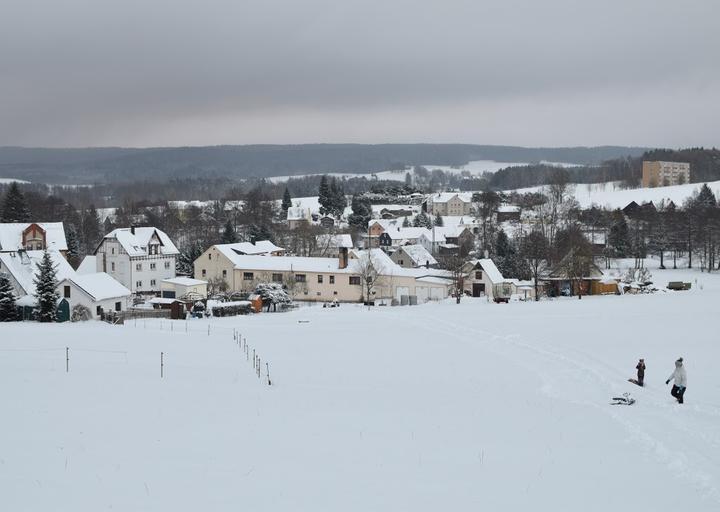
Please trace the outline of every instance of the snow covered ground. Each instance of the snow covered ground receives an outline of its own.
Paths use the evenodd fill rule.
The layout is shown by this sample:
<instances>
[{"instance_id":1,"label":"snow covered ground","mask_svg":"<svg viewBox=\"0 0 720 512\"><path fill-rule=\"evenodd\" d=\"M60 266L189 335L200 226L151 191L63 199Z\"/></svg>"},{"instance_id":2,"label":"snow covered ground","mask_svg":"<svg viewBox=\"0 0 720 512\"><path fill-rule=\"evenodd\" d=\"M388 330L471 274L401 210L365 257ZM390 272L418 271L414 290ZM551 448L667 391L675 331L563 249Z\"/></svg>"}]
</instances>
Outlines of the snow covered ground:
<instances>
[{"instance_id":1,"label":"snow covered ground","mask_svg":"<svg viewBox=\"0 0 720 512\"><path fill-rule=\"evenodd\" d=\"M23 180L14 178L0 178L0 184L7 184L9 183L16 182L19 184L28 184L31 182Z\"/></svg>"},{"instance_id":2,"label":"snow covered ground","mask_svg":"<svg viewBox=\"0 0 720 512\"><path fill-rule=\"evenodd\" d=\"M636 296L568 298L500 306L478 299L372 310L351 304L333 308L308 307L292 312L210 320L183 322L149 321L117 327L97 323L50 325L29 323L0 325L0 385L3 415L0 424L0 492L3 510L94 511L98 510L413 511L464 510L719 510L720 497L720 382L717 378L717 305L720 301L720 277L687 270L654 270L655 281L662 287L670 280L693 281L693 290ZM678 356L685 358L689 382L685 405L675 405L664 382ZM263 380L256 377L241 347L232 338L237 328L262 358ZM646 358L646 389L627 382L639 357ZM630 407L608 405L610 397L630 390L639 402ZM270 365L272 387L263 384L266 359ZM70 347L70 373L65 373L65 347ZM160 351L164 352L164 379L160 378Z\"/></svg>"},{"instance_id":3,"label":"snow covered ground","mask_svg":"<svg viewBox=\"0 0 720 512\"><path fill-rule=\"evenodd\" d=\"M594 204L611 208L623 208L633 201L639 203L651 201L657 205L663 200L671 200L680 207L686 199L694 194L703 184L695 183L664 187L629 189L621 189L618 182L607 182L609 183L585 184L574 184L573 194L581 206L586 208ZM720 192L720 181L708 182L709 186L717 196ZM531 187L515 190L520 193L542 191L545 187Z\"/></svg>"}]
</instances>

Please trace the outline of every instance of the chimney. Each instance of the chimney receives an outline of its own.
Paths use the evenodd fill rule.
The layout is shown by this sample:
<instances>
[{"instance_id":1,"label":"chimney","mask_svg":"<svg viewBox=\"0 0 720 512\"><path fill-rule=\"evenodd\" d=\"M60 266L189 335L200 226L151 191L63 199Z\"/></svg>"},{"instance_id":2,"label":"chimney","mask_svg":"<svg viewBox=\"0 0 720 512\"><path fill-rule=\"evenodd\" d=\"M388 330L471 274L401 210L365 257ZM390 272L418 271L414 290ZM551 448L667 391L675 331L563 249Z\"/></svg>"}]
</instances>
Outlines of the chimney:
<instances>
[{"instance_id":1,"label":"chimney","mask_svg":"<svg viewBox=\"0 0 720 512\"><path fill-rule=\"evenodd\" d=\"M348 264L348 250L346 247L343 247L339 248L339 269L343 269L347 268Z\"/></svg>"},{"instance_id":2,"label":"chimney","mask_svg":"<svg viewBox=\"0 0 720 512\"><path fill-rule=\"evenodd\" d=\"M134 235L135 235L135 226L133 225L131 225L130 230L131 234Z\"/></svg>"}]
</instances>

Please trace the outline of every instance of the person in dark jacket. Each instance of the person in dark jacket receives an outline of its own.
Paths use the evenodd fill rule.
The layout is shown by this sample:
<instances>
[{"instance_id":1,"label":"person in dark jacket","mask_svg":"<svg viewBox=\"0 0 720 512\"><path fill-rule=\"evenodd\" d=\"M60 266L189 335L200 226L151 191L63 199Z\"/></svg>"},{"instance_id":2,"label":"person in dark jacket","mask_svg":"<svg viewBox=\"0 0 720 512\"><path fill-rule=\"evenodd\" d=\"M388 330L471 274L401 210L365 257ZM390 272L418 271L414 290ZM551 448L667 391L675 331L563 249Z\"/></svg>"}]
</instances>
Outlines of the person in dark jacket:
<instances>
[{"instance_id":1,"label":"person in dark jacket","mask_svg":"<svg viewBox=\"0 0 720 512\"><path fill-rule=\"evenodd\" d=\"M636 365L637 373L637 384L640 386L644 386L644 378L646 366L643 358L640 358L638 364Z\"/></svg>"}]
</instances>

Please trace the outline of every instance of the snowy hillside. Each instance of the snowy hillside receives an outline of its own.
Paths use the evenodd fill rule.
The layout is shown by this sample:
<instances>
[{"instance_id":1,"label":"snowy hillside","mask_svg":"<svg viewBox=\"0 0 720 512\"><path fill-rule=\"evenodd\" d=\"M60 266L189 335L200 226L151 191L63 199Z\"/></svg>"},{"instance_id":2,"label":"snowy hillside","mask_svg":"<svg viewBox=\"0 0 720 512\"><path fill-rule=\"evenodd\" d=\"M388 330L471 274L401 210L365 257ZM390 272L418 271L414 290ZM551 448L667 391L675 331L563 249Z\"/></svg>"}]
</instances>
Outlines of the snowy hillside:
<instances>
[{"instance_id":1,"label":"snowy hillside","mask_svg":"<svg viewBox=\"0 0 720 512\"><path fill-rule=\"evenodd\" d=\"M294 312L212 320L187 322L148 321L117 328L101 324L8 324L0 326L0 385L3 407L0 477L4 510L93 511L97 510L412 511L466 510L711 511L720 508L720 383L717 378L717 305L720 300L720 276L672 270L654 272L657 284L691 279L693 290L642 296L608 296L496 305L478 299L410 307L368 309L348 304L336 309L304 308ZM664 382L680 355L685 358L689 383L685 405L675 405ZM236 327L262 359L263 379L258 379L232 334ZM646 358L646 389L627 382L639 357ZM632 407L608 405L610 397L630 390L639 401ZM65 372L65 346L70 348L70 372ZM273 386L263 383L268 360ZM164 379L160 378L160 351L164 352Z\"/></svg>"},{"instance_id":2,"label":"snowy hillside","mask_svg":"<svg viewBox=\"0 0 720 512\"><path fill-rule=\"evenodd\" d=\"M702 183L696 183L664 187L629 189L621 189L618 182L608 182L610 183L587 184L577 184L573 186L573 194L582 207L588 207L593 204L613 208L623 208L633 201L639 203L651 201L657 205L663 200L667 201L672 200L676 205L681 206L685 200L701 187ZM720 181L707 183L717 197L720 192ZM532 187L515 190L520 193L542 191L544 187Z\"/></svg>"}]
</instances>

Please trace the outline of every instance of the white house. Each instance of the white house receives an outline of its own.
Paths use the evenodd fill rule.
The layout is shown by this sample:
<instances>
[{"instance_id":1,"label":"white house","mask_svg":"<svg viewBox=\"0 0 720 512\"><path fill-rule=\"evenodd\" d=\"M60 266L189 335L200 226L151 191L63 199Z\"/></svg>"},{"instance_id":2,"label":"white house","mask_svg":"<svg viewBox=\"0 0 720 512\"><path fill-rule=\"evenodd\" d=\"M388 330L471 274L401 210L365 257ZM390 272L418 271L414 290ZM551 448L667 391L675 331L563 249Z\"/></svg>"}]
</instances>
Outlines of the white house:
<instances>
[{"instance_id":1,"label":"white house","mask_svg":"<svg viewBox=\"0 0 720 512\"><path fill-rule=\"evenodd\" d=\"M471 260L464 265L463 270L465 277L463 281L464 291L470 294L474 297L488 296L492 300L494 297L495 287L499 285L506 285L511 294L514 289L511 282L504 278L494 262L489 258Z\"/></svg>"},{"instance_id":2,"label":"white house","mask_svg":"<svg viewBox=\"0 0 720 512\"><path fill-rule=\"evenodd\" d=\"M417 244L411 245L400 246L390 257L394 263L405 268L415 268L424 267L428 268L437 265L437 261L424 246Z\"/></svg>"},{"instance_id":3,"label":"white house","mask_svg":"<svg viewBox=\"0 0 720 512\"><path fill-rule=\"evenodd\" d=\"M17 297L29 296L33 296L36 290L34 281L38 272L38 267L43 257L44 251L28 251L21 250L14 252L0 252L0 272L7 274L13 287L15 293ZM73 277L76 273L61 253L57 251L47 251L51 259L56 270L56 279L61 280L67 277Z\"/></svg>"},{"instance_id":4,"label":"white house","mask_svg":"<svg viewBox=\"0 0 720 512\"><path fill-rule=\"evenodd\" d=\"M169 237L162 231L153 227L133 227L115 229L104 237L95 252L96 257L96 270L108 274L134 293L155 293L160 291L160 284L162 280L175 277L176 259L179 255L179 251Z\"/></svg>"},{"instance_id":5,"label":"white house","mask_svg":"<svg viewBox=\"0 0 720 512\"><path fill-rule=\"evenodd\" d=\"M185 277L175 277L177 278L166 279L161 282L161 297L166 298L188 298L194 300L207 298L207 281Z\"/></svg>"},{"instance_id":6,"label":"white house","mask_svg":"<svg viewBox=\"0 0 720 512\"><path fill-rule=\"evenodd\" d=\"M59 281L57 289L61 299L69 302L70 312L78 304L88 308L93 318L98 319L103 312L121 312L126 310L131 300L131 292L127 288L105 273L93 273L95 274L76 275Z\"/></svg>"}]
</instances>

